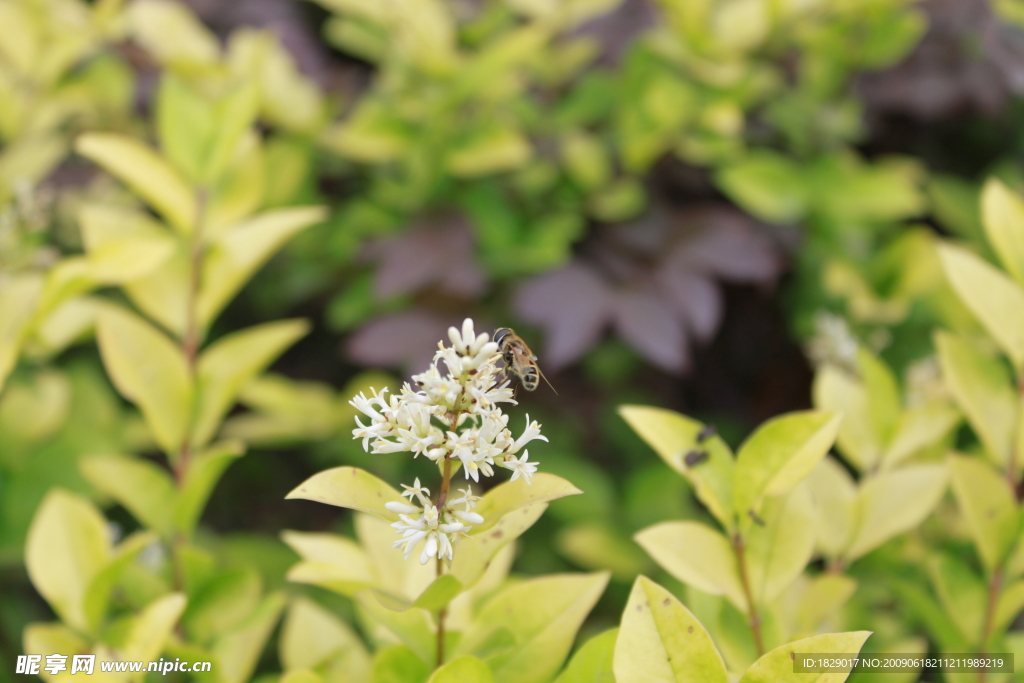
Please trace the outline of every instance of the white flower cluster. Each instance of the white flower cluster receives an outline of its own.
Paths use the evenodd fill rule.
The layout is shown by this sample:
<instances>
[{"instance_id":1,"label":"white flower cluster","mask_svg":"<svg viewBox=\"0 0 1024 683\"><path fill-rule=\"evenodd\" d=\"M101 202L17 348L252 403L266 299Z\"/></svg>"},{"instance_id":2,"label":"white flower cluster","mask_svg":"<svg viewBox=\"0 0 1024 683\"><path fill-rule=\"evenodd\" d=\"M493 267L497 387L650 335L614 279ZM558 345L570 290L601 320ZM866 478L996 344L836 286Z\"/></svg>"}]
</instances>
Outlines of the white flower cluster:
<instances>
[{"instance_id":1,"label":"white flower cluster","mask_svg":"<svg viewBox=\"0 0 1024 683\"><path fill-rule=\"evenodd\" d=\"M497 365L499 358L498 345L485 334L476 335L472 319L466 319L461 330L449 328L450 347L441 342L430 368L412 377L413 385L405 382L399 395L373 390L370 398L361 393L350 402L363 416L357 416L353 437L362 440L364 450L375 454L409 452L441 464L447 461L462 467L466 478L479 482L480 475L493 476L495 466L510 470L512 482L521 477L529 484L538 464L529 461L525 445L536 439L548 441L541 433L539 424L526 417L526 429L515 439L508 427L508 418L499 407L500 403L515 403L509 382ZM451 557L452 545L480 515L470 512L472 500L468 493L462 498L444 502L442 511L431 505L417 479L414 487L406 487L406 495L422 502L421 508L396 501L389 506L401 506L402 520L394 525L404 536L396 545L404 545L406 557L420 540L428 538L420 561L425 562L431 557ZM456 512L452 506L467 504L466 510ZM438 361L443 361L446 372L439 370Z\"/></svg>"},{"instance_id":2,"label":"white flower cluster","mask_svg":"<svg viewBox=\"0 0 1024 683\"><path fill-rule=\"evenodd\" d=\"M413 549L421 540L426 539L419 563L424 564L433 557L453 559L453 545L461 536L466 534L471 525L483 523L484 517L472 511L480 497L472 494L471 486L461 490L461 496L445 503L441 513L429 499L429 490L421 486L418 477L412 487L403 485L404 491L402 495L409 498L411 504L415 497L421 505L415 505L397 501L385 503L385 508L399 514L400 521L391 524L403 537L392 545L402 549L407 560ZM465 508L457 509L461 504Z\"/></svg>"}]
</instances>

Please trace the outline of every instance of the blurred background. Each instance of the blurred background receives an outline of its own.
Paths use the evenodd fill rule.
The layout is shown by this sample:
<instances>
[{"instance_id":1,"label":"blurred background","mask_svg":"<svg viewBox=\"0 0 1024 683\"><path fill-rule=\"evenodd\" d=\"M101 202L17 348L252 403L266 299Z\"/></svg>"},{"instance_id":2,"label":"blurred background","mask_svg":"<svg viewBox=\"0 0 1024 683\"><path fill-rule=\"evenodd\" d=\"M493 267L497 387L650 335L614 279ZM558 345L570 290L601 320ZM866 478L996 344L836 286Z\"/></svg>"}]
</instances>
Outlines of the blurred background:
<instances>
[{"instance_id":1,"label":"blurred background","mask_svg":"<svg viewBox=\"0 0 1024 683\"><path fill-rule=\"evenodd\" d=\"M278 539L282 530L348 529L348 514L283 495L315 471L344 464L362 466L395 483L431 472L425 462L365 453L351 437L354 392L400 382L425 368L448 326L472 316L481 330L511 325L532 347L553 386L520 395L512 420L538 419L550 441L531 452L543 470L567 477L587 494L556 502L521 545L514 570L525 574L610 567L616 577L584 630L614 625L635 573L656 571L630 534L660 520L706 516L687 489L614 412L620 403L658 404L711 423L735 447L759 421L809 405L814 363L845 357L856 340L883 356L911 392L927 392L936 380L929 330L972 324L945 286L933 249L936 236L952 235L985 253L977 209L979 180L994 174L1018 190L1024 188L1024 3L1019 0L355 0L200 0L171 2L0 0L0 276L41 269L83 249L74 208L92 196L116 200L125 191L69 148L82 130L113 130L153 137L153 99L162 73L201 84L226 72L252 73L261 83L260 126L266 141L249 177L239 179L238 202L268 207L323 203L330 218L302 233L269 262L215 323L211 338L266 320L307 317L314 330L246 390L224 433L245 439L252 447L220 480L202 522L208 544L226 565L257 569L267 587L279 587L296 556ZM77 472L83 454L151 448L140 422L104 376L87 317L68 338L46 339L24 353L0 397L0 680L11 674L25 624L50 614L27 580L22 560L26 529L44 493L57 484L107 503ZM117 535L137 527L126 510L108 507ZM79 18L87 11L109 22L85 32Z\"/></svg>"}]
</instances>

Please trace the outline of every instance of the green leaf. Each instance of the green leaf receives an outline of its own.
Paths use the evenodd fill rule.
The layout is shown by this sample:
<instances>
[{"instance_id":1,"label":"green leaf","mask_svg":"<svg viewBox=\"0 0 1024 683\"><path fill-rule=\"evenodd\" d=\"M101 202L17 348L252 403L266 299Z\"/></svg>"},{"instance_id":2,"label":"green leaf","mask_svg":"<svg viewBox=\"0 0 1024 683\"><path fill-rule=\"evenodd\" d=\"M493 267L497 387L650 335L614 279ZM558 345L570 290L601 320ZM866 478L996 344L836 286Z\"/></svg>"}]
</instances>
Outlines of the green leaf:
<instances>
[{"instance_id":1,"label":"green leaf","mask_svg":"<svg viewBox=\"0 0 1024 683\"><path fill-rule=\"evenodd\" d=\"M221 177L234 158L245 134L253 123L257 115L259 103L259 90L252 81L245 81L228 92L218 100L215 107L216 119L216 130L202 172L202 178L207 184L216 183Z\"/></svg>"},{"instance_id":2,"label":"green leaf","mask_svg":"<svg viewBox=\"0 0 1024 683\"><path fill-rule=\"evenodd\" d=\"M499 521L485 532L475 533L460 540L450 567L450 572L466 589L470 589L481 579L492 560L499 551L520 536L536 522L548 507L546 503L537 503L520 509L514 514L507 514L501 517Z\"/></svg>"},{"instance_id":3,"label":"green leaf","mask_svg":"<svg viewBox=\"0 0 1024 683\"><path fill-rule=\"evenodd\" d=\"M575 652L566 668L553 683L615 683L615 675L613 669L613 658L615 646L619 633L619 628L611 628L591 638Z\"/></svg>"},{"instance_id":4,"label":"green leaf","mask_svg":"<svg viewBox=\"0 0 1024 683\"><path fill-rule=\"evenodd\" d=\"M369 675L371 663L367 650L354 631L343 621L316 603L300 596L293 599L284 619L279 644L279 658L285 670L302 669L314 669L342 655L345 659L346 671L352 680L366 680Z\"/></svg>"},{"instance_id":5,"label":"green leaf","mask_svg":"<svg viewBox=\"0 0 1024 683\"><path fill-rule=\"evenodd\" d=\"M809 209L810 198L806 182L798 165L785 157L768 151L754 151L745 155L740 162L725 167L717 174L717 182L726 194L738 204L758 217L769 222L780 223L791 223L803 217Z\"/></svg>"},{"instance_id":6,"label":"green leaf","mask_svg":"<svg viewBox=\"0 0 1024 683\"><path fill-rule=\"evenodd\" d=\"M424 662L435 662L436 637L427 611L415 608L404 611L395 611L383 605L373 591L365 590L355 594L355 600L359 608L365 612L374 623L378 623L392 633Z\"/></svg>"},{"instance_id":7,"label":"green leaf","mask_svg":"<svg viewBox=\"0 0 1024 683\"><path fill-rule=\"evenodd\" d=\"M75 148L78 153L96 162L127 185L162 215L183 234L187 235L192 232L196 215L195 197L186 183L178 173L150 148L138 140L123 135L111 133L85 133L76 140Z\"/></svg>"},{"instance_id":8,"label":"green leaf","mask_svg":"<svg viewBox=\"0 0 1024 683\"><path fill-rule=\"evenodd\" d=\"M1024 580L1019 580L1005 586L999 596L991 630L996 637L1004 633L1013 621L1021 612L1024 607Z\"/></svg>"},{"instance_id":9,"label":"green leaf","mask_svg":"<svg viewBox=\"0 0 1024 683\"><path fill-rule=\"evenodd\" d=\"M91 580L86 591L83 609L91 634L96 635L104 620L114 588L127 568L134 562L142 550L158 540L156 534L149 532L138 532L126 538L115 550L114 556Z\"/></svg>"},{"instance_id":10,"label":"green leaf","mask_svg":"<svg viewBox=\"0 0 1024 683\"><path fill-rule=\"evenodd\" d=\"M869 470L882 458L884 444L872 418L872 397L862 382L844 370L827 364L815 373L813 387L814 406L818 409L838 412L843 415L837 438L837 447L846 459L860 470Z\"/></svg>"},{"instance_id":11,"label":"green leaf","mask_svg":"<svg viewBox=\"0 0 1024 683\"><path fill-rule=\"evenodd\" d=\"M188 246L180 241L172 255L152 271L123 285L124 291L138 308L150 318L178 337L183 337L189 322L189 302L190 258Z\"/></svg>"},{"instance_id":12,"label":"green leaf","mask_svg":"<svg viewBox=\"0 0 1024 683\"><path fill-rule=\"evenodd\" d=\"M132 620L126 641L121 649L121 654L126 660L145 661L155 660L162 650L175 625L185 609L187 601L185 595L178 593L170 593L152 602L137 616ZM141 681L143 674L133 678Z\"/></svg>"},{"instance_id":13,"label":"green leaf","mask_svg":"<svg viewBox=\"0 0 1024 683\"><path fill-rule=\"evenodd\" d=\"M474 511L483 516L484 522L473 527L472 536L478 536L486 532L499 522L503 517L514 511L528 506L582 493L579 489L566 480L550 473L541 472L534 475L530 484L522 478L500 484L486 493Z\"/></svg>"},{"instance_id":14,"label":"green leaf","mask_svg":"<svg viewBox=\"0 0 1024 683\"><path fill-rule=\"evenodd\" d=\"M252 568L241 568L222 572L206 582L192 595L182 621L190 642L207 645L217 635L228 631L240 625L255 609L261 597L262 582L258 573Z\"/></svg>"},{"instance_id":15,"label":"green leaf","mask_svg":"<svg viewBox=\"0 0 1024 683\"><path fill-rule=\"evenodd\" d=\"M151 55L160 63L188 71L192 71L205 67L213 67L219 59L220 50L216 36L183 4L159 0L140 0L131 4L126 14L131 35Z\"/></svg>"},{"instance_id":16,"label":"green leaf","mask_svg":"<svg viewBox=\"0 0 1024 683\"><path fill-rule=\"evenodd\" d=\"M892 468L921 451L936 444L946 438L957 425L961 418L958 411L944 402L934 402L917 406L903 411L894 435L885 452L882 463L883 468Z\"/></svg>"},{"instance_id":17,"label":"green leaf","mask_svg":"<svg viewBox=\"0 0 1024 683\"><path fill-rule=\"evenodd\" d=\"M95 576L110 562L111 554L105 519L87 500L57 487L48 492L37 510L28 531L25 553L25 566L33 585L65 623L83 632L89 629L85 606L86 592Z\"/></svg>"},{"instance_id":18,"label":"green leaf","mask_svg":"<svg viewBox=\"0 0 1024 683\"><path fill-rule=\"evenodd\" d=\"M942 554L928 561L927 567L943 608L967 642L975 642L982 632L987 594L985 583L963 562L948 554Z\"/></svg>"},{"instance_id":19,"label":"green leaf","mask_svg":"<svg viewBox=\"0 0 1024 683\"><path fill-rule=\"evenodd\" d=\"M695 440L704 425L672 411L644 406L624 405L619 407L619 413L626 421L669 466L690 480L694 487L698 498L703 502L722 525L729 529L733 528L734 520L732 510L734 460L728 446L717 436L713 436L698 445ZM688 452L698 448L708 452L708 458L698 465L689 468L684 461Z\"/></svg>"},{"instance_id":20,"label":"green leaf","mask_svg":"<svg viewBox=\"0 0 1024 683\"><path fill-rule=\"evenodd\" d=\"M619 683L643 683L657 681L676 683L727 683L728 678L723 660L707 632L694 615L666 590L644 576L638 576L624 611L618 636L615 644L614 663L615 680Z\"/></svg>"},{"instance_id":21,"label":"green leaf","mask_svg":"<svg viewBox=\"0 0 1024 683\"><path fill-rule=\"evenodd\" d=\"M97 282L107 284L118 284L131 281L148 274L157 268L173 255L177 245L176 240L164 227L140 211L110 205L86 204L79 209L78 218L88 255L87 260L89 273Z\"/></svg>"},{"instance_id":22,"label":"green leaf","mask_svg":"<svg viewBox=\"0 0 1024 683\"><path fill-rule=\"evenodd\" d=\"M281 534L283 539L304 561L292 566L287 575L287 580L317 585L350 597L360 590L377 585L365 550L352 540L331 534L286 531ZM389 548L401 559L401 555L397 550Z\"/></svg>"},{"instance_id":23,"label":"green leaf","mask_svg":"<svg viewBox=\"0 0 1024 683\"><path fill-rule=\"evenodd\" d=\"M138 405L157 442L170 457L175 458L183 443L192 406L193 387L189 369L181 350L164 335L143 319L121 308L109 305L100 313L97 325L97 336L104 364L111 379L121 394Z\"/></svg>"},{"instance_id":24,"label":"green leaf","mask_svg":"<svg viewBox=\"0 0 1024 683\"><path fill-rule=\"evenodd\" d=\"M860 512L857 501L858 491L854 482L845 469L834 459L829 457L822 460L808 478L808 487L816 508L815 521L818 548L826 557L835 558L841 556L847 549L857 528Z\"/></svg>"},{"instance_id":25,"label":"green leaf","mask_svg":"<svg viewBox=\"0 0 1024 683\"><path fill-rule=\"evenodd\" d=\"M797 653L806 654L857 654L872 632L864 631L824 634L805 638L771 650L755 662L740 679L740 683L806 683L811 680L820 683L842 683L849 675L844 673L818 674L794 673L794 657Z\"/></svg>"},{"instance_id":26,"label":"green leaf","mask_svg":"<svg viewBox=\"0 0 1024 683\"><path fill-rule=\"evenodd\" d=\"M226 335L208 347L200 356L197 365L197 408L192 434L193 444L201 447L211 439L243 386L258 375L285 350L308 332L309 324L301 320L283 320L256 326Z\"/></svg>"},{"instance_id":27,"label":"green leaf","mask_svg":"<svg viewBox=\"0 0 1024 683\"><path fill-rule=\"evenodd\" d=\"M753 524L744 538L746 563L752 592L756 603L772 601L800 575L812 555L816 538L814 523L814 509L806 487L802 486L783 496L767 500L762 513L763 524Z\"/></svg>"},{"instance_id":28,"label":"green leaf","mask_svg":"<svg viewBox=\"0 0 1024 683\"><path fill-rule=\"evenodd\" d=\"M977 318L1010 359L1019 374L1024 369L1024 320L1017 313L1024 308L1024 289L997 269L967 250L946 244L939 246L940 258L947 277L959 297Z\"/></svg>"},{"instance_id":29,"label":"green leaf","mask_svg":"<svg viewBox=\"0 0 1024 683\"><path fill-rule=\"evenodd\" d=\"M387 483L362 469L351 467L338 467L323 471L309 478L288 494L285 499L300 498L348 508L369 513L392 522L398 521L398 514L384 508L386 503L402 500L400 494Z\"/></svg>"},{"instance_id":30,"label":"green leaf","mask_svg":"<svg viewBox=\"0 0 1024 683\"><path fill-rule=\"evenodd\" d=\"M713 595L724 595L741 610L747 609L735 555L730 541L717 531L701 523L688 521L661 523L643 530L635 535L635 540L660 566L677 579Z\"/></svg>"},{"instance_id":31,"label":"green leaf","mask_svg":"<svg viewBox=\"0 0 1024 683\"><path fill-rule=\"evenodd\" d=\"M969 340L939 331L934 337L942 370L943 380L991 458L1002 467L1008 464L1011 458L1017 409L1017 399L1005 367L996 359L985 353Z\"/></svg>"},{"instance_id":32,"label":"green leaf","mask_svg":"<svg viewBox=\"0 0 1024 683\"><path fill-rule=\"evenodd\" d=\"M461 656L439 667L429 679L429 683L493 683L494 678L486 664L478 658L470 656Z\"/></svg>"},{"instance_id":33,"label":"green leaf","mask_svg":"<svg viewBox=\"0 0 1024 683\"><path fill-rule=\"evenodd\" d=\"M1019 529L1019 514L1014 495L1006 481L991 465L977 458L953 455L949 459L952 486L958 503L985 566L990 573L1006 558L1016 540Z\"/></svg>"},{"instance_id":34,"label":"green leaf","mask_svg":"<svg viewBox=\"0 0 1024 683\"><path fill-rule=\"evenodd\" d=\"M376 654L373 661L373 670L372 679L373 683L426 683L431 670L424 659L419 656L411 649L403 645L396 645L379 650Z\"/></svg>"},{"instance_id":35,"label":"green leaf","mask_svg":"<svg viewBox=\"0 0 1024 683\"><path fill-rule=\"evenodd\" d=\"M214 444L200 454L192 456L174 504L173 515L173 524L175 529L188 537L192 534L213 489L226 468L236 459L244 454L244 444L236 441L226 441Z\"/></svg>"},{"instance_id":36,"label":"green leaf","mask_svg":"<svg viewBox=\"0 0 1024 683\"><path fill-rule=\"evenodd\" d=\"M457 177L476 177L513 170L525 166L534 152L526 137L517 128L492 123L472 135L448 154L445 163L447 170Z\"/></svg>"},{"instance_id":37,"label":"green leaf","mask_svg":"<svg viewBox=\"0 0 1024 683\"><path fill-rule=\"evenodd\" d=\"M172 72L164 72L156 96L156 124L162 152L193 185L200 184L210 147L213 142L216 122L212 104L202 95L187 85L185 81Z\"/></svg>"},{"instance_id":38,"label":"green leaf","mask_svg":"<svg viewBox=\"0 0 1024 683\"><path fill-rule=\"evenodd\" d=\"M1019 281L1024 282L1024 204L1018 195L997 179L993 177L986 182L981 192L981 208L983 225L988 239L1006 270Z\"/></svg>"},{"instance_id":39,"label":"green leaf","mask_svg":"<svg viewBox=\"0 0 1024 683\"><path fill-rule=\"evenodd\" d=\"M609 573L552 575L521 581L504 588L481 608L473 627L465 632L455 654L471 654L499 629L507 629L515 639L514 646L487 659L496 680L511 683L538 683L551 680L563 665L580 626L603 592L609 578Z\"/></svg>"},{"instance_id":40,"label":"green leaf","mask_svg":"<svg viewBox=\"0 0 1024 683\"><path fill-rule=\"evenodd\" d=\"M218 679L224 683L243 683L249 679L257 664L260 654L284 607L286 599L282 593L271 593L265 597L252 615L237 629L218 638L212 650L218 667Z\"/></svg>"},{"instance_id":41,"label":"green leaf","mask_svg":"<svg viewBox=\"0 0 1024 683\"><path fill-rule=\"evenodd\" d=\"M171 532L171 512L176 494L175 486L167 472L153 463L145 460L114 455L89 457L81 461L79 467L84 477L95 487L122 505L146 527L166 536Z\"/></svg>"},{"instance_id":42,"label":"green leaf","mask_svg":"<svg viewBox=\"0 0 1024 683\"><path fill-rule=\"evenodd\" d=\"M801 596L795 612L797 631L806 633L818 631L822 622L834 617L855 593L857 586L857 580L841 574L828 573L812 578Z\"/></svg>"},{"instance_id":43,"label":"green leaf","mask_svg":"<svg viewBox=\"0 0 1024 683\"><path fill-rule=\"evenodd\" d=\"M807 411L788 414L768 421L758 428L738 451L734 476L734 509L739 518L741 528L751 525L750 510L757 514L764 496L776 496L789 491L808 475L834 444L842 416L832 412Z\"/></svg>"},{"instance_id":44,"label":"green leaf","mask_svg":"<svg viewBox=\"0 0 1024 683\"><path fill-rule=\"evenodd\" d=\"M432 614L436 614L447 607L450 602L465 589L455 576L449 573L440 576L425 589L410 606L426 610Z\"/></svg>"},{"instance_id":45,"label":"green leaf","mask_svg":"<svg viewBox=\"0 0 1024 683\"><path fill-rule=\"evenodd\" d=\"M937 464L914 465L868 477L862 484L858 493L860 519L857 532L844 555L848 561L862 556L897 535L918 527L932 511L945 493L949 477L947 467Z\"/></svg>"},{"instance_id":46,"label":"green leaf","mask_svg":"<svg viewBox=\"0 0 1024 683\"><path fill-rule=\"evenodd\" d=\"M607 184L611 177L612 171L609 161L607 151L598 138L580 130L574 130L564 136L561 145L561 150L566 168L572 180L585 190L595 190Z\"/></svg>"},{"instance_id":47,"label":"green leaf","mask_svg":"<svg viewBox=\"0 0 1024 683\"><path fill-rule=\"evenodd\" d=\"M24 652L29 653L85 653L89 651L89 644L72 629L60 623L32 623L25 627L23 634Z\"/></svg>"},{"instance_id":48,"label":"green leaf","mask_svg":"<svg viewBox=\"0 0 1024 683\"><path fill-rule=\"evenodd\" d=\"M213 242L203 265L203 277L197 305L199 323L204 328L209 325L221 310L261 265L289 239L302 230L324 219L327 214L322 207L290 207L267 211L243 222L226 231Z\"/></svg>"}]
</instances>

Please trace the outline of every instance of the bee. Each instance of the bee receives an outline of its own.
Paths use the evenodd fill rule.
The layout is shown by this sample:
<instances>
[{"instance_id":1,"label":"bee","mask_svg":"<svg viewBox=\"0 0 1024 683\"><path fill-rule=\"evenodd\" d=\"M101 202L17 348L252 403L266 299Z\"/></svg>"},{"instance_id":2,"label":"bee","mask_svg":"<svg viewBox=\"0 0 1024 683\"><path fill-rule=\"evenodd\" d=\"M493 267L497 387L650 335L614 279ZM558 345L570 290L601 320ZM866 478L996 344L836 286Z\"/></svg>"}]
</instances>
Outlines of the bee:
<instances>
[{"instance_id":1,"label":"bee","mask_svg":"<svg viewBox=\"0 0 1024 683\"><path fill-rule=\"evenodd\" d=\"M539 377L543 378L557 395L557 392L540 370L537 359L524 340L508 327L497 328L492 339L498 344L506 369L506 373L510 372L516 376L523 387L528 391L535 391L539 384Z\"/></svg>"}]
</instances>

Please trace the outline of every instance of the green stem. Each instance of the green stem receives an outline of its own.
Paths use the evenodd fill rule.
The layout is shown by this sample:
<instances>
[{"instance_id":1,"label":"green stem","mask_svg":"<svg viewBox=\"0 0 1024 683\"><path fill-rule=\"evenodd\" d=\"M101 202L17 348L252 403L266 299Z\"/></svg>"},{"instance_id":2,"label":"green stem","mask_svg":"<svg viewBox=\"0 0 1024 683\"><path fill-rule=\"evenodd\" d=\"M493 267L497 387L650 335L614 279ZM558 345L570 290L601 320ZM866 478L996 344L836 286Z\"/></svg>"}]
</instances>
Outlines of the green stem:
<instances>
[{"instance_id":1,"label":"green stem","mask_svg":"<svg viewBox=\"0 0 1024 683\"><path fill-rule=\"evenodd\" d=\"M995 569L989 581L987 602L981 637L979 657L984 658L989 648L989 642L993 634L995 615L1000 594L1002 590L1004 566L1000 563ZM978 683L986 683L986 670L979 670Z\"/></svg>"},{"instance_id":2,"label":"green stem","mask_svg":"<svg viewBox=\"0 0 1024 683\"><path fill-rule=\"evenodd\" d=\"M753 634L758 657L763 656L765 652L763 642L760 618L754 600L746 564L745 551L745 546L741 536L738 532L733 535L733 546L736 557L742 585L749 610L748 617L748 622Z\"/></svg>"},{"instance_id":3,"label":"green stem","mask_svg":"<svg viewBox=\"0 0 1024 683\"><path fill-rule=\"evenodd\" d=\"M449 492L451 476L451 455L446 455L444 459L443 477L436 504L439 515L442 514ZM437 667L443 666L444 658L444 645L445 629L446 609L442 608L437 614L437 638L436 651ZM442 557L438 554L436 561L436 574L438 578L442 576L444 572Z\"/></svg>"}]
</instances>

